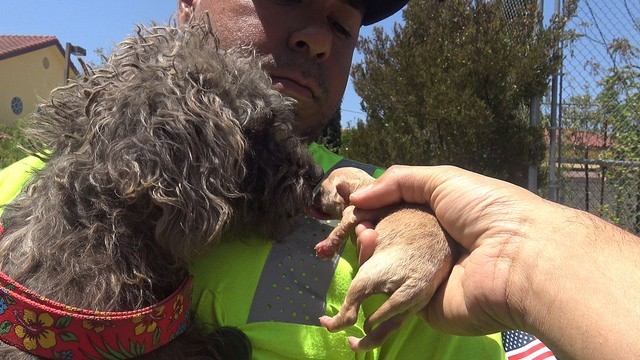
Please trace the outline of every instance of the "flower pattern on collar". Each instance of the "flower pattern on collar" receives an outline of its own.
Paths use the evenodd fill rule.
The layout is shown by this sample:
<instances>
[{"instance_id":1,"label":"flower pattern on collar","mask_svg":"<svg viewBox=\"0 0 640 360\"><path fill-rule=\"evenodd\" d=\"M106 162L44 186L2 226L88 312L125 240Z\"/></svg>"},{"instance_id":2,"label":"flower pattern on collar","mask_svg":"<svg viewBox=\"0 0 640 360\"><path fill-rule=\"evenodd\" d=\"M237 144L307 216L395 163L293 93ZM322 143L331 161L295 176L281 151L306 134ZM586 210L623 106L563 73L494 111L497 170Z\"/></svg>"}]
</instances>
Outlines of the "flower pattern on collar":
<instances>
[{"instance_id":1,"label":"flower pattern on collar","mask_svg":"<svg viewBox=\"0 0 640 360\"><path fill-rule=\"evenodd\" d=\"M99 312L67 306L43 297L27 289L0 271L0 340L10 345L37 356L48 359L122 359L133 358L150 352L166 344L185 331L190 324L190 313L192 286L192 277L188 277L172 295L157 304L138 310L122 312ZM0 239L3 230L0 224Z\"/></svg>"}]
</instances>

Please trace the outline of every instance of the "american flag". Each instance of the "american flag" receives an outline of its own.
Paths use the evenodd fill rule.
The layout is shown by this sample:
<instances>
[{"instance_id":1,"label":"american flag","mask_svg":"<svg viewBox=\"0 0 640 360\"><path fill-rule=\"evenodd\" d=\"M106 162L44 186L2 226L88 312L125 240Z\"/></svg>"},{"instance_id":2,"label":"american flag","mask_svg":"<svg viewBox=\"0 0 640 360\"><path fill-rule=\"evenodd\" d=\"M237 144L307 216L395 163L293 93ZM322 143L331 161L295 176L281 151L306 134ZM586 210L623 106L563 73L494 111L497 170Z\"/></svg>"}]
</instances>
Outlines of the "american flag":
<instances>
[{"instance_id":1,"label":"american flag","mask_svg":"<svg viewBox=\"0 0 640 360\"><path fill-rule=\"evenodd\" d=\"M508 360L555 360L556 358L550 349L545 346L542 342L535 337L527 333L516 330L503 331L502 333L503 346Z\"/></svg>"}]
</instances>

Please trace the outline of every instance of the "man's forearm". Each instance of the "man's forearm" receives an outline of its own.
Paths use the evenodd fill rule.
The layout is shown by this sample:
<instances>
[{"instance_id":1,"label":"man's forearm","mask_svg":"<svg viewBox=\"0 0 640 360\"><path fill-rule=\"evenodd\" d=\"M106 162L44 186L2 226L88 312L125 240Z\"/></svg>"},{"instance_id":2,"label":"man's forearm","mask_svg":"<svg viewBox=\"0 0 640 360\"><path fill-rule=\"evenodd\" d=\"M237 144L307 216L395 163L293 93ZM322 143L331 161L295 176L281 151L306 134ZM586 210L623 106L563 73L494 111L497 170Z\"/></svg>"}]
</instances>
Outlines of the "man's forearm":
<instances>
[{"instance_id":1,"label":"man's forearm","mask_svg":"<svg viewBox=\"0 0 640 360\"><path fill-rule=\"evenodd\" d=\"M528 275L528 284L523 284L524 321L532 327L529 331L536 334L548 345L553 348L559 358L566 359L628 359L637 357L640 353L640 342L637 337L640 332L640 239L592 215L559 206L553 205L553 210L544 216L549 220L546 234L533 234L528 246L534 250L529 253L527 267L522 268Z\"/></svg>"}]
</instances>

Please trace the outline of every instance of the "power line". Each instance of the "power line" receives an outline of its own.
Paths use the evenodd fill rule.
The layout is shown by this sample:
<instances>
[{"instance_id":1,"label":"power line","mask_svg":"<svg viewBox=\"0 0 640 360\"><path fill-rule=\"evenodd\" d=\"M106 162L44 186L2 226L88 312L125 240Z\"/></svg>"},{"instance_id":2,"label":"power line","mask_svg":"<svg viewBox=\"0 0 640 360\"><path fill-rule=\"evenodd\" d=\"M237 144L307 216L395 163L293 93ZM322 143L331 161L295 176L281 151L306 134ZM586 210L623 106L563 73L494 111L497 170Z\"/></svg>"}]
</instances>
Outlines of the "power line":
<instances>
[{"instance_id":1,"label":"power line","mask_svg":"<svg viewBox=\"0 0 640 360\"><path fill-rule=\"evenodd\" d=\"M352 110L343 108L341 108L341 111L346 112L354 113L359 114L366 115L366 113L359 111Z\"/></svg>"}]
</instances>

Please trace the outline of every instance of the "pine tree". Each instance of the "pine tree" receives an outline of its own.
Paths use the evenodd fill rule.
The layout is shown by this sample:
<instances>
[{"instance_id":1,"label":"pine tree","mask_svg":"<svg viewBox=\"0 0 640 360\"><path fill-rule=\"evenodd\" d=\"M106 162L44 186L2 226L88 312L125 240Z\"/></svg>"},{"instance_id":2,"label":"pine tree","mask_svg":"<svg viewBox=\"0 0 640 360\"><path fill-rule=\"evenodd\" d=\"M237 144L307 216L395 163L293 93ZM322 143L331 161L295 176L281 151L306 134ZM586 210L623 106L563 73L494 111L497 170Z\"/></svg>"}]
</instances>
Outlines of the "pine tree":
<instances>
[{"instance_id":1,"label":"pine tree","mask_svg":"<svg viewBox=\"0 0 640 360\"><path fill-rule=\"evenodd\" d=\"M404 13L404 25L396 24L391 36L376 27L371 38L362 39L358 45L365 59L354 66L352 74L356 91L362 98L367 121L358 123L352 131L348 148L342 152L353 159L385 166L397 163L420 165L451 164L525 185L529 164L542 162L544 155L544 135L542 129L529 127L529 103L534 96L543 94L547 88L550 75L558 68L561 59L551 56L563 33L563 24L544 30L539 29L540 14L536 12L535 3L529 0L517 11L505 16L502 1L448 0L444 2L429 0L412 0ZM534 154L530 150L534 145L539 151Z\"/></svg>"}]
</instances>

